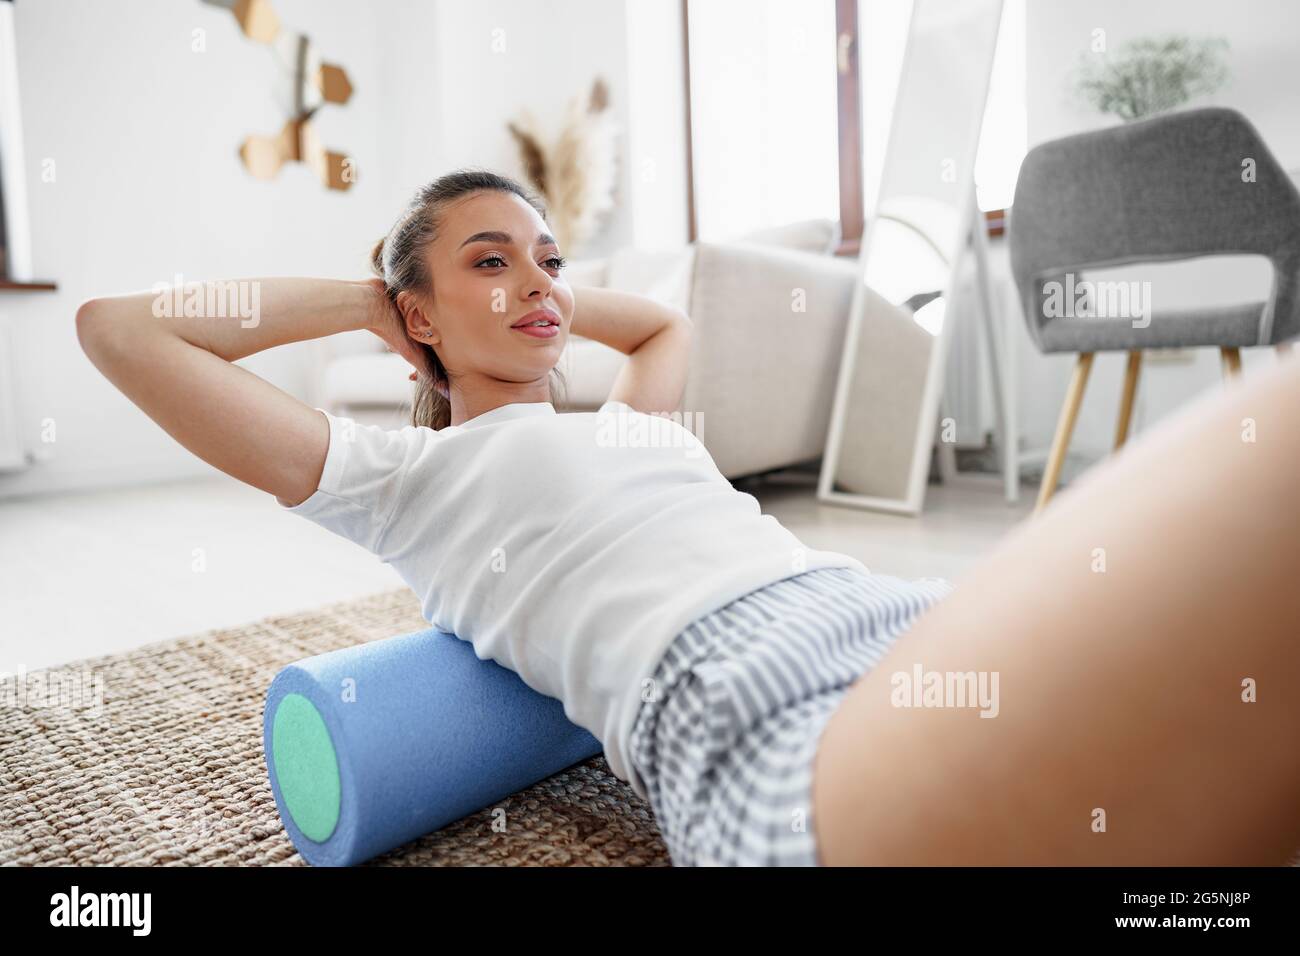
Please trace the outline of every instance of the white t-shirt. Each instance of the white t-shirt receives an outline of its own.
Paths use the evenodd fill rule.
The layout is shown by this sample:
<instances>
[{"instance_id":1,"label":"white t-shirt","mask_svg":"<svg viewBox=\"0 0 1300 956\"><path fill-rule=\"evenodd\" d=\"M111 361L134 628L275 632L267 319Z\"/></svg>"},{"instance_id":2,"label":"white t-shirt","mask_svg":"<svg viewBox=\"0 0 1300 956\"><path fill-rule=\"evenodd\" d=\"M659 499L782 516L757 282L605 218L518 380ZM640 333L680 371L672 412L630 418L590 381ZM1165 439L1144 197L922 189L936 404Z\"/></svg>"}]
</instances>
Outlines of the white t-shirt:
<instances>
[{"instance_id":1,"label":"white t-shirt","mask_svg":"<svg viewBox=\"0 0 1300 956\"><path fill-rule=\"evenodd\" d=\"M628 760L628 740L649 679L670 642L693 620L759 587L817 567L865 567L850 555L808 549L750 496L733 488L693 432L672 417L639 413L624 403L609 401L597 412L559 414L550 402L506 404L442 431L413 426L387 429L328 414L330 445L317 492L296 506L279 505L367 548L396 570L420 598L424 616L433 626L472 643L477 656L509 668L537 692L562 700L567 717L599 739L611 770L645 799L649 795Z\"/></svg>"}]
</instances>

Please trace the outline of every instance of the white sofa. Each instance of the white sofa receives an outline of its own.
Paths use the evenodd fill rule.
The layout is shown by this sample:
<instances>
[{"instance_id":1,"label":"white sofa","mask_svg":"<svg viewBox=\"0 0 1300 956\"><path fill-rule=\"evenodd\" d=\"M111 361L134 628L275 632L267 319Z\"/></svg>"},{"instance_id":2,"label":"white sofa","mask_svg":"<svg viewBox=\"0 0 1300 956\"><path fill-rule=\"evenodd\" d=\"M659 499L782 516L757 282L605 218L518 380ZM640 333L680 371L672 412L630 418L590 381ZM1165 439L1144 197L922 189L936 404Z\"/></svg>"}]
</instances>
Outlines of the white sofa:
<instances>
[{"instance_id":1,"label":"white sofa","mask_svg":"<svg viewBox=\"0 0 1300 956\"><path fill-rule=\"evenodd\" d=\"M573 261L565 272L573 287L602 286L640 294L682 307L694 321L696 336L680 410L727 478L736 478L818 459L825 442L847 315L858 270L856 260L829 255L837 239L833 224L815 220L725 243L699 242L679 250L657 251L624 248L604 258ZM394 427L408 422L411 387L405 362L367 332L330 337L315 403L337 413ZM626 356L602 343L572 335L558 367L567 386L561 411L591 411L603 404Z\"/></svg>"}]
</instances>

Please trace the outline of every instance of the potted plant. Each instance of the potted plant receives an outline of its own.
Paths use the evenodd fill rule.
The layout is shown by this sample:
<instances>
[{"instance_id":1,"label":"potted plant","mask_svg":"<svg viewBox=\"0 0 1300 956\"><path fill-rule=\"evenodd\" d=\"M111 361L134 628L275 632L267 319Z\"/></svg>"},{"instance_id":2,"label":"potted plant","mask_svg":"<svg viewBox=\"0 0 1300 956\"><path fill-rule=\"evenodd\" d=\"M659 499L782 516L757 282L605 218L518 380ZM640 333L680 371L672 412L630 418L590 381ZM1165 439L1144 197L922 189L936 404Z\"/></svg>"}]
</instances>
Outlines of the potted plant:
<instances>
[{"instance_id":1,"label":"potted plant","mask_svg":"<svg viewBox=\"0 0 1300 956\"><path fill-rule=\"evenodd\" d=\"M1113 55L1085 54L1075 76L1077 93L1093 108L1105 114L1112 114L1127 122L1177 108L1197 96L1213 93L1223 85L1229 74L1224 60L1229 45L1225 38L1194 38L1177 34L1163 37L1138 38L1125 44Z\"/></svg>"}]
</instances>

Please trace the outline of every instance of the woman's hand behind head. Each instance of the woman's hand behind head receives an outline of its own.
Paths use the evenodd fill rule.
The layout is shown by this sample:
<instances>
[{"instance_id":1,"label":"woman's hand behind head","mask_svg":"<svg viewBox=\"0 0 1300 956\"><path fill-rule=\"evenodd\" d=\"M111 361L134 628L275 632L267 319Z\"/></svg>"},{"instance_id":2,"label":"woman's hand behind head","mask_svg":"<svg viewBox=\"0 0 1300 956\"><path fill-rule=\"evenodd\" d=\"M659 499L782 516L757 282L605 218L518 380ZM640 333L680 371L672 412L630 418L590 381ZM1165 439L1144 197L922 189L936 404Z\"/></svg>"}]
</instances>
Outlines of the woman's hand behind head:
<instances>
[{"instance_id":1,"label":"woman's hand behind head","mask_svg":"<svg viewBox=\"0 0 1300 956\"><path fill-rule=\"evenodd\" d=\"M402 356L414 369L409 376L413 382L419 373L424 370L425 363L420 349L408 334L404 320L397 308L388 297L384 281L379 278L363 280L364 284L371 288L374 296L367 323L367 328L385 342L389 350Z\"/></svg>"}]
</instances>

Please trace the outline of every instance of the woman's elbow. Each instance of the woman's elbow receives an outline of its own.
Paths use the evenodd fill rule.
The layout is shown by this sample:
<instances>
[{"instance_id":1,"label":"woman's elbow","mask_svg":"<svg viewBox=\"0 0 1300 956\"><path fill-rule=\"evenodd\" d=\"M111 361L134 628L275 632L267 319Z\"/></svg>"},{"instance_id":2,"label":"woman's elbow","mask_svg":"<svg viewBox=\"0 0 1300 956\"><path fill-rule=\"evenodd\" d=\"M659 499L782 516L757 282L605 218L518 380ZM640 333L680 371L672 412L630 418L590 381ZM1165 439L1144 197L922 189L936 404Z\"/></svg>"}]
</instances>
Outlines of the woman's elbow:
<instances>
[{"instance_id":1,"label":"woman's elbow","mask_svg":"<svg viewBox=\"0 0 1300 956\"><path fill-rule=\"evenodd\" d=\"M694 324L687 312L679 308L674 308L670 325L684 341L688 343L693 339L694 331Z\"/></svg>"},{"instance_id":2,"label":"woman's elbow","mask_svg":"<svg viewBox=\"0 0 1300 956\"><path fill-rule=\"evenodd\" d=\"M119 346L127 329L120 314L116 314L110 303L103 299L90 299L81 303L75 314L75 320L77 339L84 353L99 365L98 360L123 351Z\"/></svg>"},{"instance_id":3,"label":"woman's elbow","mask_svg":"<svg viewBox=\"0 0 1300 956\"><path fill-rule=\"evenodd\" d=\"M78 341L84 351L88 351L92 341L102 323L102 307L101 300L92 298L81 303L75 312L75 325Z\"/></svg>"}]
</instances>

